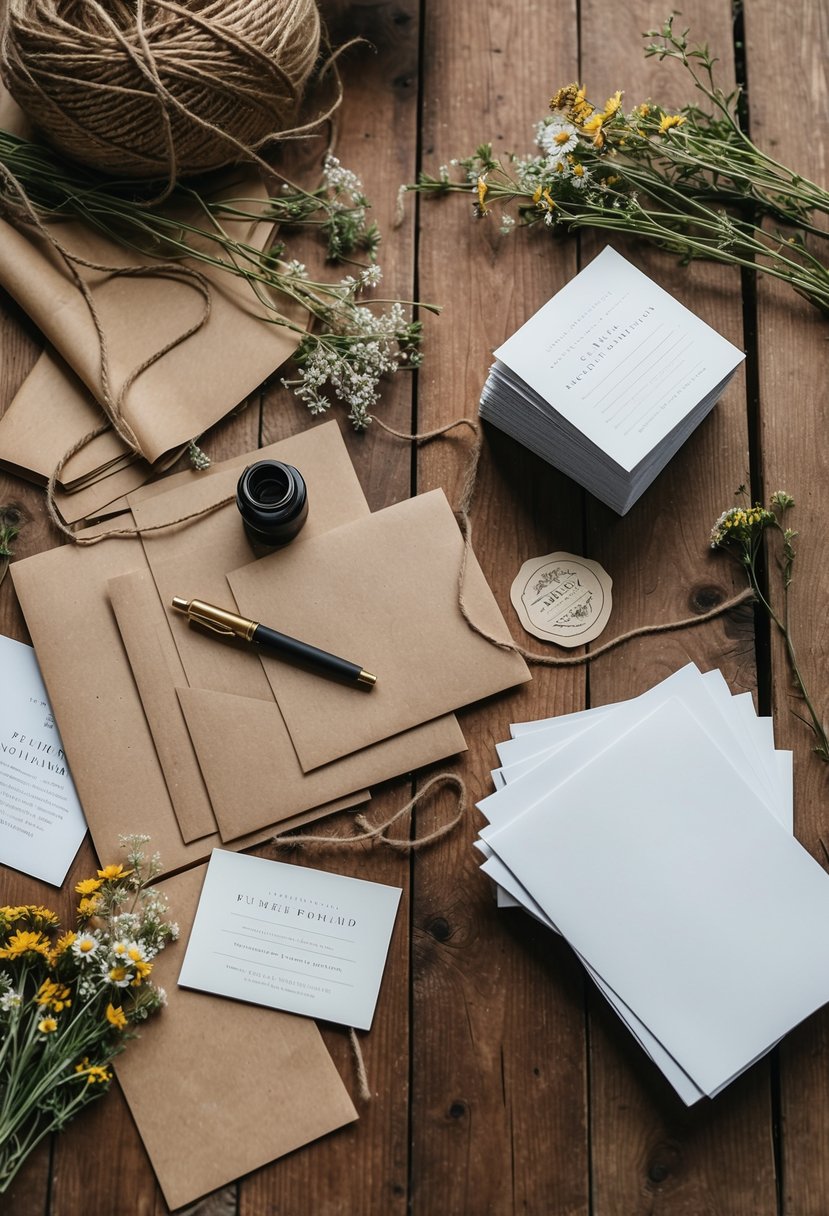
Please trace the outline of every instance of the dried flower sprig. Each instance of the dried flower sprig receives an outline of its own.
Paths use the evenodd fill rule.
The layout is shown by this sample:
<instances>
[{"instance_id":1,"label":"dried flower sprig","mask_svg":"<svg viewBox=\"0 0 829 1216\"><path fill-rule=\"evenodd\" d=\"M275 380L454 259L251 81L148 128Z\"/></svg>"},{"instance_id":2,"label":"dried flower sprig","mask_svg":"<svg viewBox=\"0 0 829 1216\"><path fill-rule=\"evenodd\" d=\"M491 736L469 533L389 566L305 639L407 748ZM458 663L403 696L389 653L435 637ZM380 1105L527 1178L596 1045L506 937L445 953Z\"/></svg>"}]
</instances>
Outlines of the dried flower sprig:
<instances>
[{"instance_id":1,"label":"dried flower sprig","mask_svg":"<svg viewBox=\"0 0 829 1216\"><path fill-rule=\"evenodd\" d=\"M248 280L261 306L263 319L300 335L297 380L286 381L315 414L329 409L333 403L327 392L345 404L354 427L365 428L380 394L379 380L396 370L416 367L420 360L421 324L406 315L407 302L363 298L382 278L375 260L380 239L379 227L367 217L370 205L358 177L330 155L325 158L321 187L311 191L284 180L281 191L264 201L241 197L216 200L190 186L179 186L162 210L142 203L136 183L102 183L101 179L64 162L46 148L0 130L0 209L19 222L26 222L29 207L44 222L63 217L78 219L145 257L209 266ZM284 239L264 250L231 234L227 226L232 220L273 221L283 229L302 228L318 232L329 260L355 265L357 271L332 284L309 274L300 262L291 258ZM292 302L300 306L301 317L290 316ZM306 321L309 313L316 325L309 331ZM420 305L436 313L435 306Z\"/></svg>"},{"instance_id":2,"label":"dried flower sprig","mask_svg":"<svg viewBox=\"0 0 829 1216\"><path fill-rule=\"evenodd\" d=\"M135 1034L133 1027L165 1005L165 993L149 979L157 954L178 935L178 927L166 920L167 901L149 886L161 869L157 855L148 859L144 852L147 836L124 837L125 862L108 865L76 886L79 899L77 930L59 933L58 917L47 908L29 905L0 907L0 1193L6 1191L29 1153L50 1132L61 1129L86 1105L107 1091L112 1074L110 1063Z\"/></svg>"},{"instance_id":3,"label":"dried flower sprig","mask_svg":"<svg viewBox=\"0 0 829 1216\"><path fill-rule=\"evenodd\" d=\"M12 544L18 537L22 523L21 512L14 506L6 505L0 507L0 584L1 586L8 570L10 560L13 555Z\"/></svg>"},{"instance_id":4,"label":"dried flower sprig","mask_svg":"<svg viewBox=\"0 0 829 1216\"><path fill-rule=\"evenodd\" d=\"M710 538L711 548L725 550L743 566L749 583L758 601L782 636L796 689L802 697L809 716L803 719L813 732L816 741L813 749L822 760L829 763L829 739L826 728L807 691L802 678L790 630L789 595L796 553L794 543L797 533L784 525L784 516L796 503L786 491L777 491L771 497L767 508L758 503L735 506L723 512L714 525ZM780 542L781 554L779 561L782 586L782 612L774 608L759 579L757 565L763 538L768 531ZM737 496L745 497L745 486L737 490Z\"/></svg>"},{"instance_id":5,"label":"dried flower sprig","mask_svg":"<svg viewBox=\"0 0 829 1216\"><path fill-rule=\"evenodd\" d=\"M506 208L514 205L520 226L542 223L557 233L589 228L640 236L679 256L684 264L703 258L764 273L784 282L823 311L829 311L829 270L805 242L808 235L823 241L828 235L814 219L829 214L829 193L758 149L742 130L738 113L739 89L727 94L714 81L715 59L706 47L690 47L686 31L675 32L671 17L659 31L651 31L644 55L677 60L687 72L708 106L687 105L676 112L649 101L624 112L620 91L599 107L587 99L585 88L573 83L557 91L550 103L551 113L536 125L536 154L498 159L486 142L471 155L441 167L436 176L422 174L416 184L402 188L425 194L461 193L470 197L475 217L486 217L497 207L503 234L515 227L515 218ZM793 226L795 235L786 235L761 223L764 217Z\"/></svg>"}]
</instances>

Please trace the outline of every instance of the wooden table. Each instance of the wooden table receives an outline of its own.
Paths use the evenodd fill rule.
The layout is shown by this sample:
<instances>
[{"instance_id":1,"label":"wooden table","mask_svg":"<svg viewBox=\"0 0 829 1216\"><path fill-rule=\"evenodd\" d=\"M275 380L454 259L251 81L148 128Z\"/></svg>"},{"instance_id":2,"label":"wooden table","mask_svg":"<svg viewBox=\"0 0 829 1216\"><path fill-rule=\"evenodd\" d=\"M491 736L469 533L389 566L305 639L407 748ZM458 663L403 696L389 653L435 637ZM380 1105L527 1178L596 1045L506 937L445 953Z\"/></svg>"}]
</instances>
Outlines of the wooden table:
<instances>
[{"instance_id":1,"label":"wooden table","mask_svg":"<svg viewBox=\"0 0 829 1216\"><path fill-rule=\"evenodd\" d=\"M568 948L520 913L498 912L471 845L479 820L472 809L461 827L438 845L408 858L375 850L337 861L354 873L403 886L404 898L375 1022L363 1045L373 1097L356 1124L205 1199L195 1210L207 1214L482 1214L734 1216L823 1216L829 1208L829 1017L819 1013L716 1099L686 1110L592 987ZM498 148L531 149L532 127L554 89L578 77L598 100L623 87L627 105L653 94L678 106L692 99L680 68L643 60L640 31L661 23L670 6L654 1L563 0L559 3L394 0L329 6L334 37L361 34L371 42L348 53L336 153L362 176L386 235L382 253L386 293L442 303L443 317L426 323L426 362L417 377L400 376L383 397L382 418L402 431L424 430L474 412L493 349L601 248L593 236L554 242L542 231L504 237L459 201L408 203L404 224L391 229L398 185L490 139ZM681 268L667 255L619 241L616 246L749 355L720 404L625 519L617 516L498 432L488 430L473 517L477 553L517 639L535 649L508 606L508 587L524 558L562 548L598 559L614 576L613 633L703 612L741 588L738 566L706 548L710 526L744 480L759 497L783 487L795 497L798 544L793 618L808 684L826 706L828 573L826 323L797 299L764 283L742 294L739 274L710 264ZM796 835L815 856L825 861L827 775L797 717L782 652L763 621L746 607L699 627L638 640L582 669L536 670L532 683L461 714L470 751L454 765L476 798L488 791L495 744L511 721L567 712L636 695L686 662L721 667L733 691L754 691L761 709L774 714L778 745L795 749ZM746 2L744 24L732 27L731 0L688 0L681 21L719 53L726 78L733 74L735 39L747 78L754 140L818 181L827 178L826 7L808 0L783 8L766 0ZM0 1208L12 1216L130 1216L167 1210L117 1087L58 1138L37 1152ZM457 502L469 449L463 433L415 449L375 428L358 437L343 423L352 455L373 510L439 485ZM271 387L205 441L215 459L242 452L307 426L308 418L281 387ZM3 301L0 410L7 405L40 349L38 335L11 302ZM56 545L39 489L0 475L0 501L18 503L25 518L16 557ZM55 902L54 890L3 870L2 902ZM379 819L406 800L428 773L377 789L371 812ZM0 630L28 638L9 578L0 591ZM452 811L448 793L416 812L421 835ZM349 1086L353 1075L345 1037L329 1027L324 1035ZM86 842L65 889L94 865Z\"/></svg>"}]
</instances>

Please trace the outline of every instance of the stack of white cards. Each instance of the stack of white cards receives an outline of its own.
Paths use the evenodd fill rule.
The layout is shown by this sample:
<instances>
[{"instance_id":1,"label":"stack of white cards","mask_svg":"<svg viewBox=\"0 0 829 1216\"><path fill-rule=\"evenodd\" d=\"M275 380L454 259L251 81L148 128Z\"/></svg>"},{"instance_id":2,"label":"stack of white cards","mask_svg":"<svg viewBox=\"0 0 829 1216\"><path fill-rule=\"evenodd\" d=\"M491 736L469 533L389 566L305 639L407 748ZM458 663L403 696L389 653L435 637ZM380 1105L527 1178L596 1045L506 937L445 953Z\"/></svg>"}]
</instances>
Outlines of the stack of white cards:
<instances>
[{"instance_id":1,"label":"stack of white cards","mask_svg":"<svg viewBox=\"0 0 829 1216\"><path fill-rule=\"evenodd\" d=\"M480 415L578 482L617 512L626 513L715 404L744 355L609 246L498 349L481 398Z\"/></svg>"},{"instance_id":2,"label":"stack of white cards","mask_svg":"<svg viewBox=\"0 0 829 1216\"><path fill-rule=\"evenodd\" d=\"M749 693L732 697L719 671L702 674L691 664L646 693L630 701L549 720L512 726L512 739L497 747L502 766L493 775L497 791L478 804L489 823L477 845L487 858L482 868L499 884L499 903L517 903L568 940L605 996L686 1103L717 1094L798 1023L829 1000L829 877L792 836L792 755L774 749L770 720L756 717Z\"/></svg>"}]
</instances>

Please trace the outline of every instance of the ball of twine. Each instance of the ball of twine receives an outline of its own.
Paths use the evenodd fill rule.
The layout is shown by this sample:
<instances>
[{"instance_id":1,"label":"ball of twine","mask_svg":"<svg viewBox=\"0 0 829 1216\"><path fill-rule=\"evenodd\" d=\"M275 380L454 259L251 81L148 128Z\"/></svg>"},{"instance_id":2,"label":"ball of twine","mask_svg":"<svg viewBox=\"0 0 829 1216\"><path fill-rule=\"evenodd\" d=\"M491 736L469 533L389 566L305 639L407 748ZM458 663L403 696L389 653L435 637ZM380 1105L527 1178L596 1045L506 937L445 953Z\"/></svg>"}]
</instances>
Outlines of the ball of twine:
<instances>
[{"instance_id":1,"label":"ball of twine","mask_svg":"<svg viewBox=\"0 0 829 1216\"><path fill-rule=\"evenodd\" d=\"M12 96L53 146L72 159L106 173L145 179L175 178L212 170L242 159L253 159L266 142L291 134L303 88L315 64L320 44L320 19L314 0L85 0L8 0L0 44L0 72Z\"/></svg>"}]
</instances>

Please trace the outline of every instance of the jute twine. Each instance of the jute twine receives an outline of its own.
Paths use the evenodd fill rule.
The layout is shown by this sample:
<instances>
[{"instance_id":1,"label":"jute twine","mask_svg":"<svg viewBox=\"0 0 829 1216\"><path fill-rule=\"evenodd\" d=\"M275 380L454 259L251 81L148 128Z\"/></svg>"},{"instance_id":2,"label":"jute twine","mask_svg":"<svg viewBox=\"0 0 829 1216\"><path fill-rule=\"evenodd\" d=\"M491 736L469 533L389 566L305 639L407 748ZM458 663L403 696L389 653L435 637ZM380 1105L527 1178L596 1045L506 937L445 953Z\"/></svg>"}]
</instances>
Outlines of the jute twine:
<instances>
[{"instance_id":1,"label":"jute twine","mask_svg":"<svg viewBox=\"0 0 829 1216\"><path fill-rule=\"evenodd\" d=\"M169 187L181 176L212 170L239 160L255 160L266 143L308 130L294 125L303 90L316 63L320 44L320 19L314 0L85 0L7 0L0 43L0 73L14 98L53 146L72 159L105 173L144 179L166 179Z\"/></svg>"}]
</instances>

